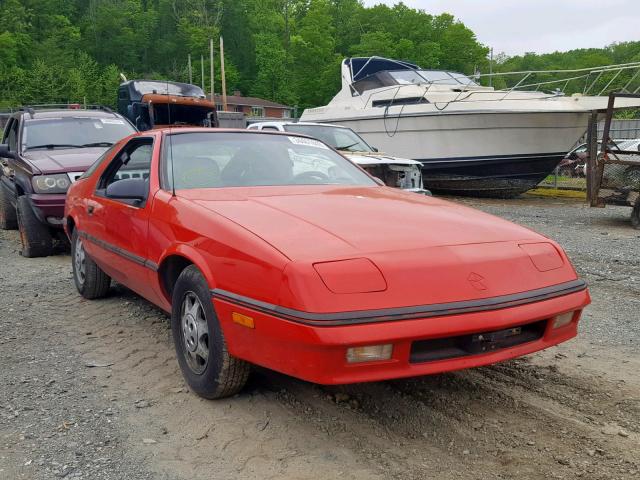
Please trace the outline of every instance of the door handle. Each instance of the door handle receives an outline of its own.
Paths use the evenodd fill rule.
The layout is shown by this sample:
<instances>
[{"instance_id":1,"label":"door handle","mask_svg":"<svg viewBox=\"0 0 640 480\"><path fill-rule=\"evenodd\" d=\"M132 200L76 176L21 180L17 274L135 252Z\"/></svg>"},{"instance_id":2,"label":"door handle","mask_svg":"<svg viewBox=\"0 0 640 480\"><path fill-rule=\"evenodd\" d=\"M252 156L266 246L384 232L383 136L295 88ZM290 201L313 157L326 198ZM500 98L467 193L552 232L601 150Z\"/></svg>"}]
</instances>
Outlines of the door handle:
<instances>
[{"instance_id":1,"label":"door handle","mask_svg":"<svg viewBox=\"0 0 640 480\"><path fill-rule=\"evenodd\" d=\"M87 213L90 215L92 215L94 211L94 205L89 205L87 208Z\"/></svg>"}]
</instances>

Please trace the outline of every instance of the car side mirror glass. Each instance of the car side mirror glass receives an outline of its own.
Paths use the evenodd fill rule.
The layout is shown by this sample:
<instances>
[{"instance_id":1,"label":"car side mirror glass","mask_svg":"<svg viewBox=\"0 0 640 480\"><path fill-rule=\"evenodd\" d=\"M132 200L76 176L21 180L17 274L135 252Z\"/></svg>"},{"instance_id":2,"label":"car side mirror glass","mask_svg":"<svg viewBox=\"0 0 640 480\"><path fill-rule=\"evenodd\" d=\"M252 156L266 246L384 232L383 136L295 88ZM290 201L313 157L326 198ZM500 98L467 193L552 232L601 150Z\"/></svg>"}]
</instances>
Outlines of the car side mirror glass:
<instances>
[{"instance_id":1,"label":"car side mirror glass","mask_svg":"<svg viewBox=\"0 0 640 480\"><path fill-rule=\"evenodd\" d=\"M147 180L140 178L132 178L128 179L118 180L108 185L105 193L108 198L125 200L138 201L142 202L146 199L148 188L148 184Z\"/></svg>"},{"instance_id":2,"label":"car side mirror glass","mask_svg":"<svg viewBox=\"0 0 640 480\"><path fill-rule=\"evenodd\" d=\"M6 144L0 144L0 158L15 158L15 154L9 150L9 146Z\"/></svg>"}]
</instances>

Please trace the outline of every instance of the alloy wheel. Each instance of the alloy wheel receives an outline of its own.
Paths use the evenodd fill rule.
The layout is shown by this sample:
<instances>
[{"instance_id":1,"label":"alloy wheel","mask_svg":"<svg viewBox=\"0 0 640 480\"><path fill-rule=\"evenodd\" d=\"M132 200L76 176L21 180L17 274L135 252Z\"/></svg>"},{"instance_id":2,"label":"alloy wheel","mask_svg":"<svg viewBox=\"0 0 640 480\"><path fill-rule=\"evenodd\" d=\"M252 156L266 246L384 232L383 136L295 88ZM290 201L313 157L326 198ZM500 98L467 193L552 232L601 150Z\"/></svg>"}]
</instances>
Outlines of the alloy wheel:
<instances>
[{"instance_id":1,"label":"alloy wheel","mask_svg":"<svg viewBox=\"0 0 640 480\"><path fill-rule=\"evenodd\" d=\"M74 258L75 272L76 278L78 282L81 286L84 285L85 280L86 276L86 256L80 236L77 236L74 251Z\"/></svg>"},{"instance_id":2,"label":"alloy wheel","mask_svg":"<svg viewBox=\"0 0 640 480\"><path fill-rule=\"evenodd\" d=\"M181 307L181 325L184 355L190 369L196 374L201 375L206 369L209 358L209 330L203 307L197 295L191 291L187 291L184 296Z\"/></svg>"}]
</instances>

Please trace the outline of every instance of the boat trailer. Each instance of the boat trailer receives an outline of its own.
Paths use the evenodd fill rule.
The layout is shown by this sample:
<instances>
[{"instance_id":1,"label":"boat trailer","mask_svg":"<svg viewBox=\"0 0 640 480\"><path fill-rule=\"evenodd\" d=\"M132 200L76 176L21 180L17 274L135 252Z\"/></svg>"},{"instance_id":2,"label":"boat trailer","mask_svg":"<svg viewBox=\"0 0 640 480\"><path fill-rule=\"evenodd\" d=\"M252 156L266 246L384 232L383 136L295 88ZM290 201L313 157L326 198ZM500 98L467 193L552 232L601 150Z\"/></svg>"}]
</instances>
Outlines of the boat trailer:
<instances>
[{"instance_id":1,"label":"boat trailer","mask_svg":"<svg viewBox=\"0 0 640 480\"><path fill-rule=\"evenodd\" d=\"M640 229L640 146L636 146L632 149L625 150L624 144L617 145L610 137L610 131L615 105L616 98L640 98L640 93L626 93L617 92L609 94L608 106L604 114L604 125L601 143L601 152L598 152L598 120L603 111L593 111L590 117L587 135L587 141L589 152L587 160L587 199L590 206L603 208L608 205L632 206L631 221L634 228Z\"/></svg>"}]
</instances>

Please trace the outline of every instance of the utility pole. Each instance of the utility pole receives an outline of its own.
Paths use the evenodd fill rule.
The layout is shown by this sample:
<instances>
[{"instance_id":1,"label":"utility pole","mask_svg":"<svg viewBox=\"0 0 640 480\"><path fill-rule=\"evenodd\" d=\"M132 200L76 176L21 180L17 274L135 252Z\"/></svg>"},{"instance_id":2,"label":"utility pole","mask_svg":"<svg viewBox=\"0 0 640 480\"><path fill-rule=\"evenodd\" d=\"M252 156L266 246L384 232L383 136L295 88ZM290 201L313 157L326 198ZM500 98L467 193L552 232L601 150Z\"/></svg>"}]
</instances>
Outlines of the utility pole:
<instances>
[{"instance_id":1,"label":"utility pole","mask_svg":"<svg viewBox=\"0 0 640 480\"><path fill-rule=\"evenodd\" d=\"M193 83L192 72L191 54L189 52L188 57L188 65L189 83L191 84Z\"/></svg>"},{"instance_id":2,"label":"utility pole","mask_svg":"<svg viewBox=\"0 0 640 480\"><path fill-rule=\"evenodd\" d=\"M284 6L285 28L285 49L288 54L289 50L290 44L289 19L289 0L285 0Z\"/></svg>"},{"instance_id":3,"label":"utility pole","mask_svg":"<svg viewBox=\"0 0 640 480\"><path fill-rule=\"evenodd\" d=\"M201 57L201 85L203 92L205 89L204 68L204 58L202 54Z\"/></svg>"},{"instance_id":4,"label":"utility pole","mask_svg":"<svg viewBox=\"0 0 640 480\"><path fill-rule=\"evenodd\" d=\"M227 112L227 107L226 84L225 72L224 55L224 47L223 38L221 35L220 40L220 50L221 72L221 86L222 94L223 110Z\"/></svg>"},{"instance_id":5,"label":"utility pole","mask_svg":"<svg viewBox=\"0 0 640 480\"><path fill-rule=\"evenodd\" d=\"M493 47L491 47L490 50L490 55L489 74L490 74L489 79L489 87L493 86L492 85L492 81L493 65Z\"/></svg>"},{"instance_id":6,"label":"utility pole","mask_svg":"<svg viewBox=\"0 0 640 480\"><path fill-rule=\"evenodd\" d=\"M215 91L214 93L215 88L214 65L214 49L213 40L214 39L210 38L210 77L211 90L210 92L211 96L211 100L215 105Z\"/></svg>"}]
</instances>

